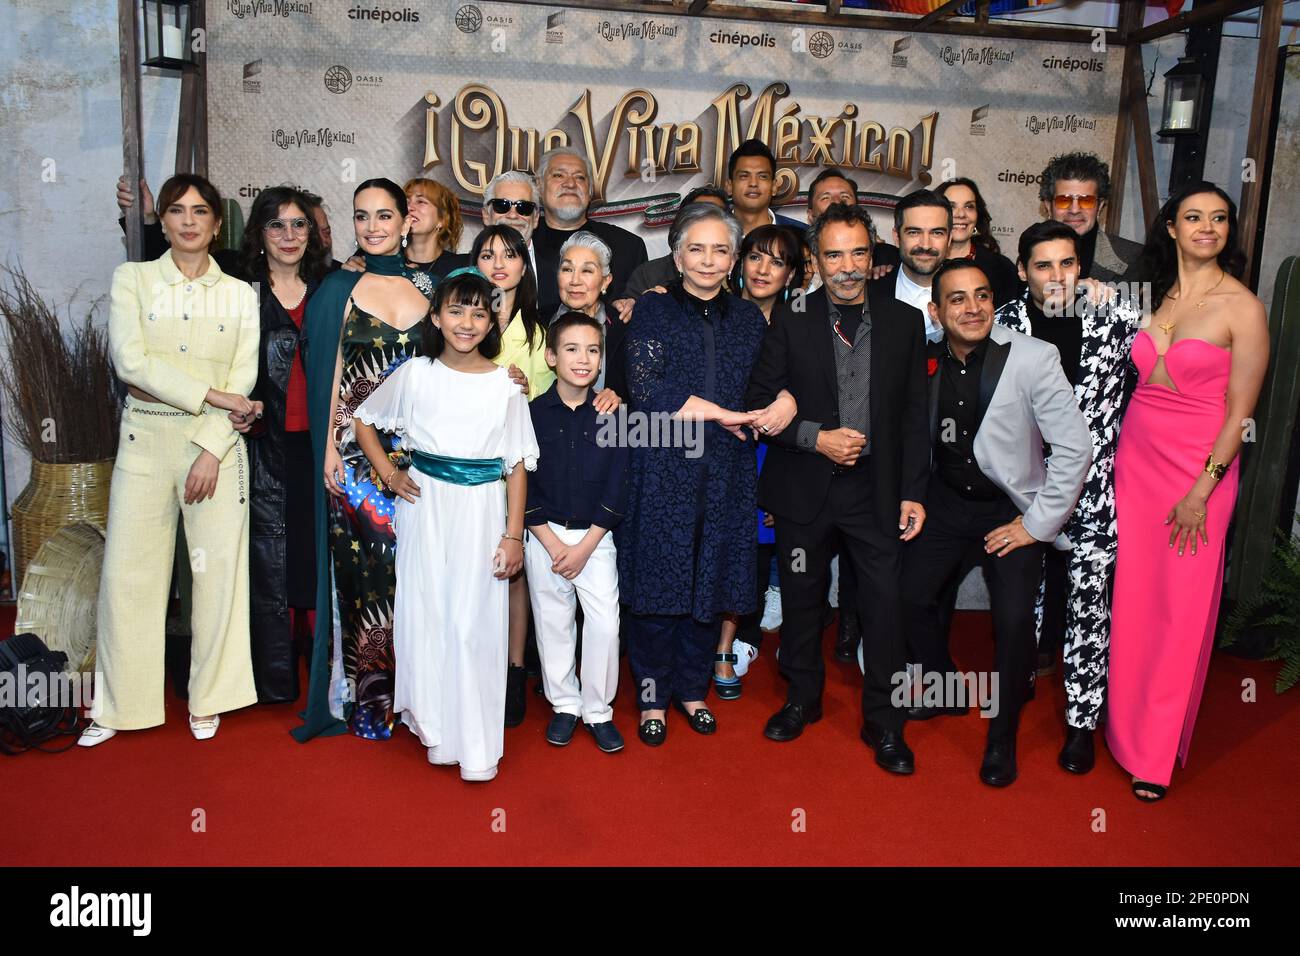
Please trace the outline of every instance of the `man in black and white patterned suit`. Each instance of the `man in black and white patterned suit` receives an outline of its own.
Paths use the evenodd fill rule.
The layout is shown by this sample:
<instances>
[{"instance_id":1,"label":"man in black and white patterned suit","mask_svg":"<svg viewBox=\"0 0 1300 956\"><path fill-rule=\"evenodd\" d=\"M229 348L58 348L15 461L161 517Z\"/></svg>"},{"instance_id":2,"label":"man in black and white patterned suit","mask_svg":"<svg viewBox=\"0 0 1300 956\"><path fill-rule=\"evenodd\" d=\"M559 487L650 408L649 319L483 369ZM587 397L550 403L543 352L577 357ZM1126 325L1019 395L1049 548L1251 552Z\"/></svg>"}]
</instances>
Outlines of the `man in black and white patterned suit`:
<instances>
[{"instance_id":1,"label":"man in black and white patterned suit","mask_svg":"<svg viewBox=\"0 0 1300 956\"><path fill-rule=\"evenodd\" d=\"M1067 698L1067 737L1058 759L1064 770L1084 774L1094 767L1094 735L1104 698L1109 637L1110 587L1116 553L1116 534L1113 465L1125 395L1126 370L1131 344L1142 322L1141 310L1100 283L1082 279L1076 232L1062 222L1046 221L1030 226L1019 239L1018 268L1027 292L995 313L997 323L1054 344L1092 436L1092 461L1077 505L1064 530L1074 547L1067 553L1062 604L1047 601L1048 617L1063 616L1064 620L1043 620L1043 593L1039 597L1040 632L1064 628L1064 682Z\"/></svg>"}]
</instances>

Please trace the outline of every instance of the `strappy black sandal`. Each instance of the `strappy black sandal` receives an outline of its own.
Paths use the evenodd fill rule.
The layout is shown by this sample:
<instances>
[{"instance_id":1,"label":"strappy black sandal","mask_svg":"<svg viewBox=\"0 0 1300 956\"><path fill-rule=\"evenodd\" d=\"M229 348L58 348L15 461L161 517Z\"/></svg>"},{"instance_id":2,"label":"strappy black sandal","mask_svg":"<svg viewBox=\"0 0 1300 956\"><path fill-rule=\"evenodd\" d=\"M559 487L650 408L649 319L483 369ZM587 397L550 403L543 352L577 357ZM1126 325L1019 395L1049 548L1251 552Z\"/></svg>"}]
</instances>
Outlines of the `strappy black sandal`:
<instances>
[{"instance_id":1,"label":"strappy black sandal","mask_svg":"<svg viewBox=\"0 0 1300 956\"><path fill-rule=\"evenodd\" d=\"M717 729L717 725L715 717L707 708L702 706L696 709L695 713L691 714L680 700L674 699L672 706L686 716L691 729L702 735L713 735Z\"/></svg>"},{"instance_id":2,"label":"strappy black sandal","mask_svg":"<svg viewBox=\"0 0 1300 956\"><path fill-rule=\"evenodd\" d=\"M656 747L662 745L666 739L666 724L662 719L652 718L641 723L638 728L638 737L645 745Z\"/></svg>"},{"instance_id":3,"label":"strappy black sandal","mask_svg":"<svg viewBox=\"0 0 1300 956\"><path fill-rule=\"evenodd\" d=\"M742 692L741 678L734 676L728 678L718 676L716 672L716 663L730 664L734 667L738 663L739 657L734 653L716 653L715 658L715 670L713 678L717 696L722 700L733 700L739 698Z\"/></svg>"},{"instance_id":4,"label":"strappy black sandal","mask_svg":"<svg viewBox=\"0 0 1300 956\"><path fill-rule=\"evenodd\" d=\"M1150 803L1159 801L1164 798L1167 792L1167 787L1142 781L1134 781L1131 785L1135 797L1141 801ZM1144 795L1138 791L1145 791L1151 794L1155 794L1154 796Z\"/></svg>"}]
</instances>

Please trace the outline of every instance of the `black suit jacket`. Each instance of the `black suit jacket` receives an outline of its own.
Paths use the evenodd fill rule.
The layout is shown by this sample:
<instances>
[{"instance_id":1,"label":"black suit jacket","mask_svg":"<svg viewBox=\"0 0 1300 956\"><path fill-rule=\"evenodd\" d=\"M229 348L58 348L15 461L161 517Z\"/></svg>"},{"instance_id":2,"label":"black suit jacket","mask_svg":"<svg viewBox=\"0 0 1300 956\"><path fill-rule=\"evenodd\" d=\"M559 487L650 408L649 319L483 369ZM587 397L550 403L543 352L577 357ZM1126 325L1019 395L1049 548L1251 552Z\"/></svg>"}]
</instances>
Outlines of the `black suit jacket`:
<instances>
[{"instance_id":1,"label":"black suit jacket","mask_svg":"<svg viewBox=\"0 0 1300 956\"><path fill-rule=\"evenodd\" d=\"M838 384L827 293L823 287L805 296L803 312L793 311L794 300L775 309L746 393L746 406L751 409L766 407L783 387L791 392L799 406L795 420L779 435L764 439L770 443L759 482L759 505L778 516L802 523L811 521L824 503L832 479L833 463L822 454L798 449L796 438L801 421L819 422L824 430L839 428ZM877 284L867 288L871 322L871 369L868 444L876 516L882 531L896 534L901 500L924 502L930 457L924 334L914 311Z\"/></svg>"}]
</instances>

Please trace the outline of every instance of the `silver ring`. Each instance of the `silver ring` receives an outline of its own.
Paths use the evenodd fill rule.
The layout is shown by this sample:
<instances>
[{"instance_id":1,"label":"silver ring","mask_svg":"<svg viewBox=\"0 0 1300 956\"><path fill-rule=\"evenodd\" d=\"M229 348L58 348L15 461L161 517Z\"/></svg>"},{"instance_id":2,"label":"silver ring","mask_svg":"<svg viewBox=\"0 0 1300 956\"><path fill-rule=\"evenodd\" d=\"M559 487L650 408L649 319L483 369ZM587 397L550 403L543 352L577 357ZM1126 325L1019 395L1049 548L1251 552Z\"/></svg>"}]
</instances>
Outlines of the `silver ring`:
<instances>
[{"instance_id":1,"label":"silver ring","mask_svg":"<svg viewBox=\"0 0 1300 956\"><path fill-rule=\"evenodd\" d=\"M1006 545L1010 543L1011 539L1008 537L1004 537L1003 541L1004 545Z\"/></svg>"}]
</instances>

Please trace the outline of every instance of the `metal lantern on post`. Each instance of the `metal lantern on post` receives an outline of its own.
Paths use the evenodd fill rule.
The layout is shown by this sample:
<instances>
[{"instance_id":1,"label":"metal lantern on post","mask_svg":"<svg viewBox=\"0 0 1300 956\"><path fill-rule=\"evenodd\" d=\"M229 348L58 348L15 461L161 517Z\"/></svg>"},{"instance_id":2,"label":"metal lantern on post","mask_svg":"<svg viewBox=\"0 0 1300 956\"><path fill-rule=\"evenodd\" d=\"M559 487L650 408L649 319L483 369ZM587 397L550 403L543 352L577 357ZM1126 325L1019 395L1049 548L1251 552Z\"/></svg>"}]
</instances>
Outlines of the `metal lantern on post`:
<instances>
[{"instance_id":1,"label":"metal lantern on post","mask_svg":"<svg viewBox=\"0 0 1300 956\"><path fill-rule=\"evenodd\" d=\"M192 0L143 0L145 55L143 66L172 70L184 70L194 65L195 58L190 39L193 21Z\"/></svg>"},{"instance_id":2,"label":"metal lantern on post","mask_svg":"<svg viewBox=\"0 0 1300 956\"><path fill-rule=\"evenodd\" d=\"M1205 82L1197 58L1184 56L1180 58L1177 65L1164 74L1165 84L1162 123L1158 136L1168 136L1195 135L1199 133L1203 114Z\"/></svg>"}]
</instances>

